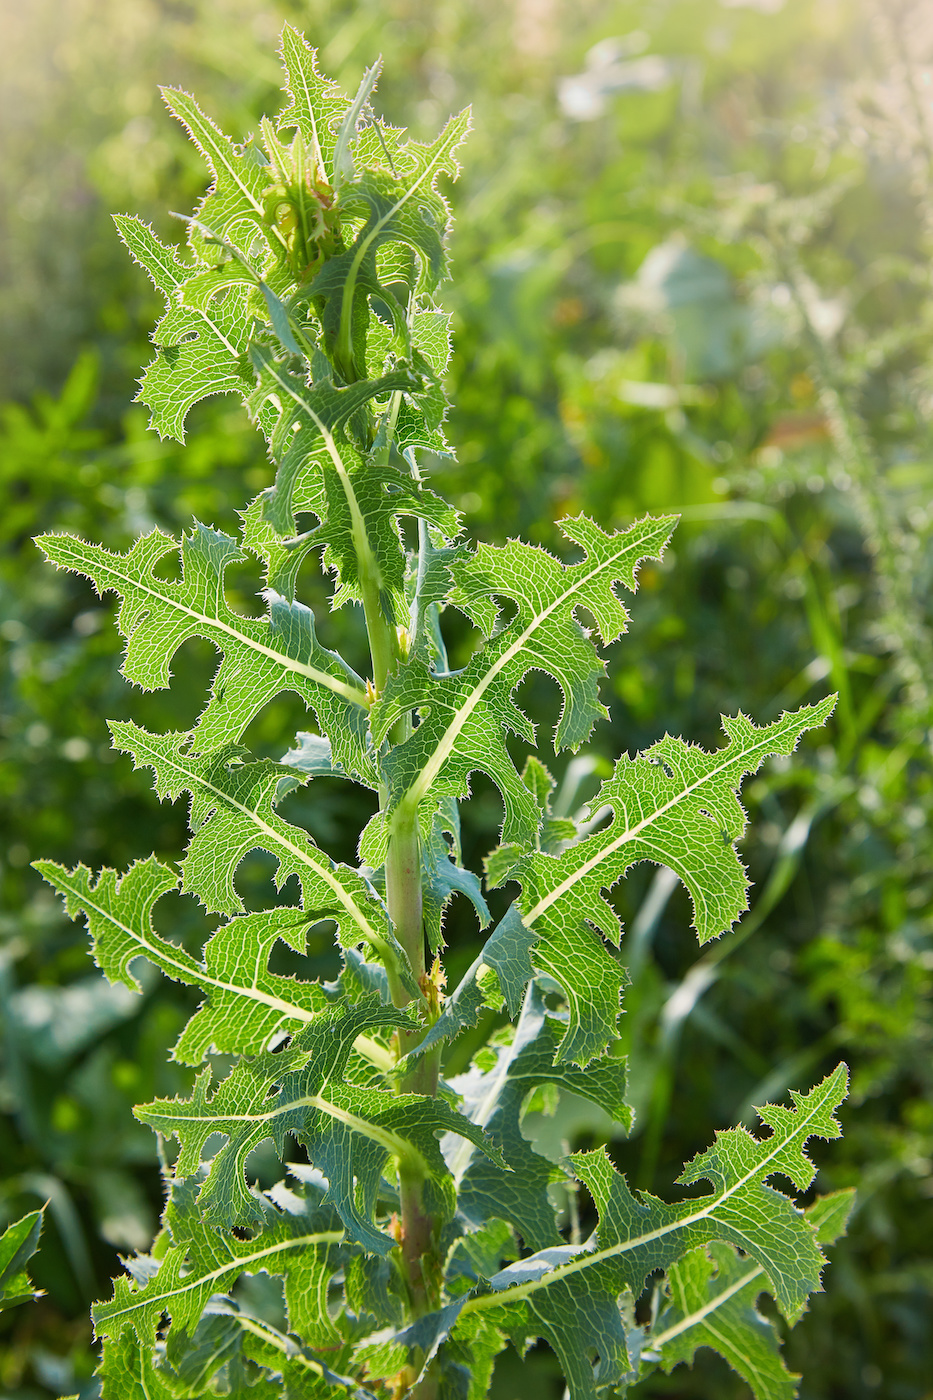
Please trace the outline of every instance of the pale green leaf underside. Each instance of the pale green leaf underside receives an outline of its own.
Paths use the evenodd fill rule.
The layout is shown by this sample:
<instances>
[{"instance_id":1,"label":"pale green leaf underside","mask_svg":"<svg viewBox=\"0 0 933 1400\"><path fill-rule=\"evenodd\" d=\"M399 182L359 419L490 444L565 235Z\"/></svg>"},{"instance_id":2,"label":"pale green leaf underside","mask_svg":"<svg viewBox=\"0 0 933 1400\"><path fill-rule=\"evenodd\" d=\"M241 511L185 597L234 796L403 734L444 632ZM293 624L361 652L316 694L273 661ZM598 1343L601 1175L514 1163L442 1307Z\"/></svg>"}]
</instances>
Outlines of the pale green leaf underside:
<instances>
[{"instance_id":1,"label":"pale green leaf underside","mask_svg":"<svg viewBox=\"0 0 933 1400\"><path fill-rule=\"evenodd\" d=\"M547 1197L548 1183L562 1174L532 1148L520 1130L522 1106L530 1088L550 1084L596 1103L615 1121L630 1126L632 1113L625 1100L627 1069L624 1059L605 1057L584 1071L570 1064L554 1063L564 1028L556 1018L546 1014L543 999L534 985L529 989L512 1045L498 1051L497 1063L484 1073L474 1068L450 1081L463 1100L463 1111L498 1143L514 1171L508 1175L477 1155L469 1141L448 1142L444 1153L459 1185L459 1209L475 1229L492 1216L508 1220L532 1248L541 1249L559 1242L553 1205Z\"/></svg>"}]
</instances>

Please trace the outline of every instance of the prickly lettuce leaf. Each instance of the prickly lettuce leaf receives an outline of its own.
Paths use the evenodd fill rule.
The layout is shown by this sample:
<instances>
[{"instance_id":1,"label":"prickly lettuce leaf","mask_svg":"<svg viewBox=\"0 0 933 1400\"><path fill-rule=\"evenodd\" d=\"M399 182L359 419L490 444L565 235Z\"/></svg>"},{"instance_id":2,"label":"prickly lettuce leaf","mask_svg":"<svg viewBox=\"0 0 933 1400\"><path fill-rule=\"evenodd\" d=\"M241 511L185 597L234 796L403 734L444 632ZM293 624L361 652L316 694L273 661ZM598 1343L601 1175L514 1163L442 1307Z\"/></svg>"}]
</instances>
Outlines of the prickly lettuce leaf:
<instances>
[{"instance_id":1,"label":"prickly lettuce leaf","mask_svg":"<svg viewBox=\"0 0 933 1400\"><path fill-rule=\"evenodd\" d=\"M211 1296L228 1293L244 1273L271 1272L283 1277L289 1326L313 1345L326 1346L339 1338L339 1327L320 1304L327 1294L328 1281L342 1264L344 1232L338 1217L314 1188L277 1189L272 1196L257 1198L258 1209L253 1230L247 1239L219 1232L205 1220L196 1203L201 1172L193 1178L173 1185L155 1255L138 1256L129 1262L129 1276L115 1279L112 1299L94 1305L93 1316L96 1335L116 1340L129 1329L144 1346L153 1344L165 1314L171 1319L172 1330L192 1335Z\"/></svg>"},{"instance_id":2,"label":"prickly lettuce leaf","mask_svg":"<svg viewBox=\"0 0 933 1400\"><path fill-rule=\"evenodd\" d=\"M691 1250L668 1271L665 1302L643 1343L642 1360L648 1370L653 1362L669 1373L679 1364L692 1364L697 1350L705 1346L717 1352L746 1380L757 1400L794 1400L799 1378L790 1374L782 1362L778 1330L757 1309L758 1296L768 1288L763 1267L728 1244L717 1242ZM846 1189L820 1198L805 1212L807 1221L815 1228L820 1246L831 1245L844 1229L854 1202L854 1191Z\"/></svg>"},{"instance_id":3,"label":"prickly lettuce leaf","mask_svg":"<svg viewBox=\"0 0 933 1400\"><path fill-rule=\"evenodd\" d=\"M341 192L341 200L353 213L361 212L366 220L349 249L328 261L312 282L307 293L323 302L322 322L324 347L346 381L352 382L366 364L366 339L370 325L369 298L373 298L394 329L400 354L407 354L411 345L407 306L397 298L388 278L380 276L379 254L387 244L401 244L415 255L416 268L405 278L411 293L432 292L445 272L444 238L450 211L436 184L442 174L455 179L460 169L454 154L470 128L470 113L466 110L451 119L434 142L398 142L399 132L383 129L383 139L387 141L391 170L378 145L363 135L359 145L357 174ZM391 279L394 283L404 264L395 256L391 264Z\"/></svg>"},{"instance_id":4,"label":"prickly lettuce leaf","mask_svg":"<svg viewBox=\"0 0 933 1400\"><path fill-rule=\"evenodd\" d=\"M558 855L535 851L515 861L508 874L522 886L522 895L506 916L510 927L521 925L536 940L530 954L534 966L560 982L567 992L571 1015L559 1057L585 1064L614 1038L625 974L602 940L618 945L622 927L606 894L633 864L646 861L670 867L685 884L693 902L695 927L701 944L727 931L747 908L748 876L734 845L745 832L746 817L737 795L744 776L757 771L768 756L792 753L804 731L823 724L836 703L833 696L758 728L743 714L722 718L728 744L711 753L669 735L636 757L623 756L592 802L591 810L610 809L611 821Z\"/></svg>"},{"instance_id":5,"label":"prickly lettuce leaf","mask_svg":"<svg viewBox=\"0 0 933 1400\"><path fill-rule=\"evenodd\" d=\"M153 930L151 917L154 904L165 893L178 887L178 875L152 858L137 862L121 877L105 867L95 879L84 865L70 871L53 862L36 862L36 868L63 897L70 917L86 916L96 962L111 982L121 981L133 990L142 990L131 965L143 957L172 979L204 990L205 1000L186 1025L173 1050L173 1058L186 1064L198 1064L211 1052L256 1054L277 1037L295 1034L330 1003L320 984L272 973L267 965L277 941L302 953L309 921L300 909L287 907L239 916L221 925L206 943L201 962Z\"/></svg>"},{"instance_id":6,"label":"prickly lettuce leaf","mask_svg":"<svg viewBox=\"0 0 933 1400\"><path fill-rule=\"evenodd\" d=\"M352 1046L359 1035L379 1027L413 1029L411 1016L369 997L352 1006L318 1010L312 1023L299 1031L285 1048L244 1057L214 1089L210 1068L199 1075L191 1098L157 1102L137 1108L135 1115L165 1137L176 1135L182 1147L174 1173L183 1178L199 1170L209 1137L220 1132L228 1141L212 1158L198 1196L199 1207L207 1219L229 1226L253 1223L263 1206L246 1181L245 1164L250 1151L270 1138L280 1159L284 1160L287 1134L301 1142L330 1183L329 1195L350 1236L373 1252L387 1253L395 1242L372 1225L380 1179L390 1158L411 1161L423 1176L435 1210L451 1216L455 1206L452 1180L439 1152L435 1134L445 1131L464 1135L504 1166L502 1156L477 1125L439 1099L411 1094L387 1096L384 1090L347 1079Z\"/></svg>"},{"instance_id":7,"label":"prickly lettuce leaf","mask_svg":"<svg viewBox=\"0 0 933 1400\"><path fill-rule=\"evenodd\" d=\"M536 1337L545 1337L559 1355L573 1400L595 1400L598 1389L634 1380L638 1368L618 1300L640 1295L651 1272L676 1265L693 1250L719 1241L741 1251L762 1274L757 1286L771 1292L783 1314L792 1322L801 1315L810 1293L819 1289L824 1258L816 1229L788 1198L768 1183L774 1174L789 1178L800 1192L808 1188L816 1172L804 1149L810 1137L833 1139L841 1132L834 1113L846 1093L847 1071L842 1064L808 1094L793 1093L793 1108L770 1105L758 1111L771 1135L758 1139L742 1127L717 1134L715 1145L689 1162L680 1179L681 1183L708 1182L713 1190L673 1206L646 1194L633 1195L603 1149L570 1157L574 1174L586 1186L600 1215L593 1237L580 1247L546 1250L507 1267L489 1281L489 1289L463 1305L462 1313L483 1312L521 1347ZM598 1359L594 1370L589 1358L594 1351Z\"/></svg>"},{"instance_id":8,"label":"prickly lettuce leaf","mask_svg":"<svg viewBox=\"0 0 933 1400\"><path fill-rule=\"evenodd\" d=\"M43 1209L28 1214L7 1227L0 1236L0 1311L10 1308L42 1296L42 1290L35 1289L28 1276L27 1264L37 1250L43 1222Z\"/></svg>"},{"instance_id":9,"label":"prickly lettuce leaf","mask_svg":"<svg viewBox=\"0 0 933 1400\"><path fill-rule=\"evenodd\" d=\"M265 849L279 861L276 879L279 888L294 874L300 879L305 913L334 918L350 946L364 938L375 947L389 947L394 941L383 904L358 873L333 862L315 844L304 830L282 819L275 808L283 796L301 783L294 770L267 760L249 762L244 750L231 746L208 756L190 752L190 735L182 733L152 734L129 721L110 724L116 747L132 755L137 767L152 767L158 797L174 800L185 791L191 795L189 820L193 835L182 865L182 890L196 895L209 911L234 914L244 909L233 880L239 863L251 850Z\"/></svg>"},{"instance_id":10,"label":"prickly lettuce leaf","mask_svg":"<svg viewBox=\"0 0 933 1400\"><path fill-rule=\"evenodd\" d=\"M166 312L152 334L157 354L142 376L138 397L151 411L150 425L162 437L172 437L184 443L186 416L195 403L213 395L233 393L245 398L252 382L245 356L250 340L252 312L249 287L241 284L210 300L206 305L188 306L181 302L185 283L204 269L181 261L173 250L156 238L150 227L134 216L114 216L118 231L134 260L143 267L166 301Z\"/></svg>"},{"instance_id":11,"label":"prickly lettuce leaf","mask_svg":"<svg viewBox=\"0 0 933 1400\"><path fill-rule=\"evenodd\" d=\"M392 676L372 712L373 734L379 744L400 717L416 709L421 719L411 738L393 748L386 760L392 806L404 803L412 807L441 796L466 797L472 771L485 772L499 787L505 809L503 840L534 844L542 816L531 790L523 783L505 746L508 733L534 742L534 727L513 700L513 692L530 669L543 670L560 685L565 705L554 737L557 747L577 747L588 735L596 718L605 711L598 698L598 681L606 669L575 616L578 608L595 617L604 643L616 638L627 625L627 614L613 591L618 582L633 590L639 561L660 556L673 524L672 518L646 519L615 535L607 535L584 517L561 523L566 537L585 548L586 560L566 566L542 549L514 541L498 552L482 546L471 559L459 559L450 566L456 582L451 600L483 628L493 631L498 615L492 598L498 594L517 605L513 619L488 641L461 672L438 674L418 656Z\"/></svg>"},{"instance_id":12,"label":"prickly lettuce leaf","mask_svg":"<svg viewBox=\"0 0 933 1400\"><path fill-rule=\"evenodd\" d=\"M99 594L113 590L123 599L117 624L127 643L122 672L127 678L147 690L169 686L171 661L178 648L191 637L205 637L224 657L213 682L210 698L193 731L192 748L204 754L238 741L256 713L285 689L296 693L312 709L323 732L331 737L336 757L351 772L366 771L367 701L364 684L337 654L322 647L316 637L313 613L301 604L267 592L268 614L258 619L238 614L227 603L224 592L226 570L247 557L231 537L198 524L190 535L183 536L180 544L157 529L140 538L125 556L68 536L45 536L39 541L50 561L91 578ZM170 555L178 555L182 573L178 581L165 580L155 571Z\"/></svg>"}]
</instances>

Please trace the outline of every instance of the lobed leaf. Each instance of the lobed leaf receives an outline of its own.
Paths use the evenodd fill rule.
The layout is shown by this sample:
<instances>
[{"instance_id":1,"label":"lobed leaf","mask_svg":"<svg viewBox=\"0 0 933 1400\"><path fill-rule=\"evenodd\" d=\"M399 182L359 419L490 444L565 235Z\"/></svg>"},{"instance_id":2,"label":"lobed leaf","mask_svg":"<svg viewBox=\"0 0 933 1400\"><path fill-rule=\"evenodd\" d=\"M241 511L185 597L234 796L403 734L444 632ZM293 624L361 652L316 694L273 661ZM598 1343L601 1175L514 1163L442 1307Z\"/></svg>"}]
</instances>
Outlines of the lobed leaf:
<instances>
[{"instance_id":1,"label":"lobed leaf","mask_svg":"<svg viewBox=\"0 0 933 1400\"><path fill-rule=\"evenodd\" d=\"M249 1239L218 1232L202 1218L196 1204L197 1180L180 1185L174 1183L165 1217L165 1232L159 1241L159 1257L143 1256L131 1261L131 1276L115 1279L112 1299L95 1305L92 1312L96 1336L116 1341L132 1333L145 1351L151 1348L167 1314L175 1331L192 1334L211 1296L229 1291L243 1274L268 1272L283 1276L289 1325L311 1345L328 1346L340 1337L326 1307L327 1284L342 1262L344 1231L315 1192L278 1192L286 1207L278 1210L267 1197L260 1202L256 1228Z\"/></svg>"},{"instance_id":2,"label":"lobed leaf","mask_svg":"<svg viewBox=\"0 0 933 1400\"><path fill-rule=\"evenodd\" d=\"M480 1128L450 1108L444 1101L413 1094L386 1097L385 1090L347 1082L348 1064L355 1041L363 1032L380 1027L412 1029L411 1016L370 996L355 1005L322 1009L285 1049L242 1058L211 1093L212 1070L202 1072L190 1098L155 1102L137 1109L135 1115L164 1136L176 1135L182 1147L174 1169L177 1177L187 1177L199 1170L207 1141L217 1132L228 1138L210 1162L197 1201L206 1218L229 1226L252 1222L264 1207L245 1182L245 1159L259 1143L269 1138L283 1160L287 1133L306 1146L309 1158L329 1181L329 1197L351 1237L371 1251L386 1254L395 1242L372 1225L380 1180L390 1157L408 1161L433 1189L433 1208L450 1217L455 1205L453 1186L435 1137L441 1130L465 1135L504 1166L501 1155Z\"/></svg>"},{"instance_id":3,"label":"lobed leaf","mask_svg":"<svg viewBox=\"0 0 933 1400\"><path fill-rule=\"evenodd\" d=\"M343 93L338 84L322 75L317 68L317 52L292 25L286 24L281 33L280 52L287 76L286 94L290 102L279 115L276 123L279 130L296 129L301 132L310 150L314 153L322 175L330 182L333 174L332 164L336 138L336 129L344 119L351 105L351 100Z\"/></svg>"},{"instance_id":4,"label":"lobed leaf","mask_svg":"<svg viewBox=\"0 0 933 1400\"><path fill-rule=\"evenodd\" d=\"M337 654L319 645L310 609L270 592L265 595L270 610L265 618L251 618L233 611L224 595L226 569L247 557L231 537L199 524L178 543L157 528L141 537L125 556L67 535L40 537L38 542L52 563L90 578L99 594L114 590L122 599L117 626L127 642L122 674L144 689L167 688L171 680L171 661L179 647L192 636L207 638L223 656L207 704L192 733L192 751L206 754L237 741L258 712L282 691L293 691L314 711L321 730L330 737L338 761L350 772L371 773L368 751L368 703L364 683ZM179 581L164 580L155 572L162 562L177 551L182 571Z\"/></svg>"},{"instance_id":5,"label":"lobed leaf","mask_svg":"<svg viewBox=\"0 0 933 1400\"><path fill-rule=\"evenodd\" d=\"M322 523L307 539L307 546L325 549L325 564L333 569L341 586L341 599L360 597L360 576L364 571L373 578L400 622L406 620L403 594L405 559L397 521L403 514L427 521L454 535L459 531L459 516L442 499L396 467L372 462L344 436L348 423L370 402L400 391L415 392L421 380L403 365L376 379L337 388L329 378L318 379L310 389L262 347L252 351L259 380L249 402L255 416L271 401L277 406L277 421L271 436L272 451L279 464L274 487L264 496L263 513L277 534L293 535L295 510L310 510ZM266 547L273 583L290 571L281 546L272 541Z\"/></svg>"},{"instance_id":6,"label":"lobed leaf","mask_svg":"<svg viewBox=\"0 0 933 1400\"><path fill-rule=\"evenodd\" d=\"M83 864L70 871L51 861L38 861L34 866L63 897L69 917L86 916L96 962L111 982L121 981L137 992L142 989L130 967L142 956L175 981L205 989L207 999L189 1021L174 1048L173 1057L185 1064L199 1064L208 1053L258 1053L277 1037L301 1030L329 1003L321 985L271 973L267 963L277 940L302 953L309 919L297 908L280 908L239 917L221 925L205 945L203 964L153 931L151 910L162 894L178 887L178 875L152 858L134 863L122 878L113 870L103 869L96 880Z\"/></svg>"},{"instance_id":7,"label":"lobed leaf","mask_svg":"<svg viewBox=\"0 0 933 1400\"><path fill-rule=\"evenodd\" d=\"M508 872L522 887L522 895L506 916L510 929L520 924L538 939L530 955L535 966L562 984L570 1005L570 1023L559 1057L586 1064L615 1037L624 972L602 942L619 943L620 920L604 894L636 863L647 860L671 868L688 888L694 908L694 924L701 944L729 929L747 908L748 877L734 846L745 830L745 814L736 796L745 775L756 772L767 757L792 752L804 731L823 724L834 709L834 695L759 728L743 715L722 718L728 744L712 754L669 735L635 758L623 756L590 805L593 811L606 807L613 815L607 824L557 856L535 851L520 858Z\"/></svg>"},{"instance_id":8,"label":"lobed leaf","mask_svg":"<svg viewBox=\"0 0 933 1400\"><path fill-rule=\"evenodd\" d=\"M30 1213L8 1226L0 1236L0 1311L43 1296L43 1290L37 1290L29 1279L26 1266L37 1250L43 1222L44 1209Z\"/></svg>"},{"instance_id":9,"label":"lobed leaf","mask_svg":"<svg viewBox=\"0 0 933 1400\"><path fill-rule=\"evenodd\" d=\"M446 271L442 239L449 219L449 206L437 189L437 180L443 173L455 179L460 170L454 154L467 135L470 125L469 109L452 118L432 143L392 143L391 170L385 167L373 146L358 153L356 177L341 190L341 205L350 213L365 212L365 221L350 248L327 261L311 283L307 294L323 303L321 315L325 348L347 383L357 379L366 362L366 339L370 321L369 298L374 298L393 323L402 354L411 346L406 306L400 303L391 288L381 280L377 256L387 243L400 243L410 248L419 259L420 271L412 291L432 291ZM377 168L367 162L366 157L380 159Z\"/></svg>"},{"instance_id":10,"label":"lobed leaf","mask_svg":"<svg viewBox=\"0 0 933 1400\"><path fill-rule=\"evenodd\" d=\"M512 699L514 690L531 668L547 672L560 684L565 702L555 735L555 745L576 747L587 737L598 715L606 713L598 698L598 680L605 669L576 619L576 609L585 607L597 620L602 640L608 643L623 631L628 618L612 587L620 582L634 591L637 566L642 559L659 557L670 534L673 518L645 519L610 537L583 516L561 523L566 537L584 546L586 559L567 567L540 548L513 541L500 551L482 545L473 557L450 565L457 585L451 600L490 633L496 623L495 595L505 596L517 605L516 615L459 673L436 674L418 657L392 676L372 711L373 736L377 746L400 718L417 708L421 720L410 739L392 749L385 762L392 804L417 808L429 796L466 796L472 770L485 771L499 787L505 807L503 839L533 844L542 817L533 794L520 778L505 745L508 732L534 742L534 728Z\"/></svg>"},{"instance_id":11,"label":"lobed leaf","mask_svg":"<svg viewBox=\"0 0 933 1400\"><path fill-rule=\"evenodd\" d=\"M137 767L151 766L155 775L155 789L160 798L175 800L183 791L191 794L189 819L193 835L182 865L182 891L195 894L210 912L239 913L244 908L233 881L238 864L252 849L266 850L278 860L276 880L280 888L293 874L298 876L302 889L304 914L335 919L342 943L353 947L363 939L391 960L406 961L391 931L385 907L361 876L347 867L336 864L318 848L304 830L283 820L276 811L277 801L301 782L294 770L268 761L244 762L243 751L232 747L211 755L193 755L188 751L189 735L178 733L153 735L130 722L111 723L115 746L131 754Z\"/></svg>"},{"instance_id":12,"label":"lobed leaf","mask_svg":"<svg viewBox=\"0 0 933 1400\"><path fill-rule=\"evenodd\" d=\"M714 1189L707 1195L670 1206L649 1195L634 1196L603 1149L571 1156L574 1172L588 1190L600 1215L597 1230L584 1247L546 1251L508 1267L490 1281L491 1289L464 1302L460 1316L493 1310L493 1321L521 1347L534 1337L545 1337L559 1355L573 1400L595 1400L598 1388L635 1379L635 1370L617 1300L626 1292L637 1299L652 1271L669 1268L695 1247L718 1241L736 1246L759 1267L782 1312L792 1323L800 1316L809 1294L820 1287L820 1272L825 1262L813 1227L788 1199L768 1184L771 1175L791 1171L794 1184L802 1191L811 1183L815 1170L803 1151L809 1137L835 1138L841 1133L834 1112L846 1093L847 1071L842 1064L808 1094L793 1093L794 1109L763 1108L762 1119L772 1127L771 1136L759 1140L742 1127L718 1134L715 1146L689 1163L680 1181L709 1180ZM594 1350L599 1358L594 1370L588 1357Z\"/></svg>"},{"instance_id":13,"label":"lobed leaf","mask_svg":"<svg viewBox=\"0 0 933 1400\"><path fill-rule=\"evenodd\" d=\"M218 236L246 250L250 248L258 234L263 235L264 193L269 183L268 162L255 147L248 144L239 148L200 109L193 97L179 89L165 87L160 90L167 107L182 124L208 165L212 178L210 188L196 208L194 220L210 229ZM203 253L200 235L195 223L190 228L194 250Z\"/></svg>"},{"instance_id":14,"label":"lobed leaf","mask_svg":"<svg viewBox=\"0 0 933 1400\"><path fill-rule=\"evenodd\" d=\"M185 283L203 269L179 260L173 251L158 240L149 226L134 216L114 216L119 235L135 261L144 268L166 300L167 310L151 335L158 352L141 379L138 400L150 407L151 425L161 436L185 442L185 419L193 404L215 394L235 393L245 399L252 383L244 356L249 344L251 327L250 288L242 283L232 287L225 294L193 306L181 304L180 295Z\"/></svg>"},{"instance_id":15,"label":"lobed leaf","mask_svg":"<svg viewBox=\"0 0 933 1400\"><path fill-rule=\"evenodd\" d=\"M643 1360L658 1363L667 1374L680 1364L692 1364L698 1347L715 1349L748 1384L757 1400L794 1400L799 1378L788 1373L780 1356L780 1338L773 1324L757 1311L757 1298L767 1285L763 1268L728 1244L717 1243L691 1250L669 1270L666 1290L667 1304L660 1312L646 1340ZM844 1230L856 1193L847 1189L819 1198L805 1213L821 1245L832 1244Z\"/></svg>"},{"instance_id":16,"label":"lobed leaf","mask_svg":"<svg viewBox=\"0 0 933 1400\"><path fill-rule=\"evenodd\" d=\"M659 1333L651 1340L651 1354L658 1353L662 1370L668 1373L679 1364L692 1364L697 1349L703 1346L714 1348L749 1385L757 1400L795 1400L798 1378L789 1374L781 1358L778 1336L773 1324L759 1313L755 1304L765 1282L762 1269L727 1244L715 1243L692 1250L670 1270L668 1277L670 1304L658 1318Z\"/></svg>"}]
</instances>

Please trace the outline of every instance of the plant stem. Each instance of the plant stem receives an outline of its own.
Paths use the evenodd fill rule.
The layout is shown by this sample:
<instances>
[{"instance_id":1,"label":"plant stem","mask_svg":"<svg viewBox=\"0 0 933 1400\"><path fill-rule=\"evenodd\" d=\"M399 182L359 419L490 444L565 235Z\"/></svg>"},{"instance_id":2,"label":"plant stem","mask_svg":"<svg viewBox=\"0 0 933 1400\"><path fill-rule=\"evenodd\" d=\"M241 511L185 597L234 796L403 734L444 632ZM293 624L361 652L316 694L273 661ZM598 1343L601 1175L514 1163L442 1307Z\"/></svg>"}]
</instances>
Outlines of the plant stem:
<instances>
[{"instance_id":1,"label":"plant stem","mask_svg":"<svg viewBox=\"0 0 933 1400\"><path fill-rule=\"evenodd\" d=\"M408 959L413 979L423 990L429 1010L437 1006L434 985L426 973L422 888L422 853L417 808L402 806L391 817L385 872L387 905L394 932ZM418 1317L436 1309L440 1305L442 1268L437 1248L438 1222L424 1204L424 1176L415 1161L398 1158L401 1237L400 1262L407 1289L411 1317ZM380 693L389 669L401 659L397 638L384 617L376 579L361 570L363 601L372 658L375 690ZM398 1079L397 1092L437 1095L440 1047L415 1059L410 1070ZM401 1008L411 1003L412 995L393 968L387 968L393 1004ZM398 1031L396 1041L397 1060L403 1058L422 1041L423 1029ZM430 1373L409 1393L418 1400L436 1400L437 1378ZM387 463L402 395L393 395L384 459ZM394 729L391 742L401 743L411 734L411 720L406 716ZM384 788L380 795L381 807L386 808L389 794Z\"/></svg>"},{"instance_id":2,"label":"plant stem","mask_svg":"<svg viewBox=\"0 0 933 1400\"><path fill-rule=\"evenodd\" d=\"M414 979L420 982L425 972L421 871L421 851L417 815L399 810L392 822L386 866L386 891L388 908L396 936L407 954ZM406 1006L411 996L402 989L403 1000L395 1001L398 1006Z\"/></svg>"},{"instance_id":3,"label":"plant stem","mask_svg":"<svg viewBox=\"0 0 933 1400\"><path fill-rule=\"evenodd\" d=\"M424 1178L416 1162L399 1158L398 1169L401 1224L400 1261L408 1292L411 1315L417 1318L437 1308L440 1300L441 1265L437 1253L437 1221L426 1207L423 1194ZM407 954L413 975L420 985L427 988L424 951L421 848L417 813L398 812L392 828L386 865L386 890L388 907L397 938ZM412 1069L400 1079L399 1092L437 1094L438 1054L434 1052L416 1058ZM398 1052L400 1058L417 1045L424 1032L398 1032ZM437 1391L434 1379L426 1376L412 1393L419 1400L432 1400ZM400 1007L408 1003L411 997L402 985L393 986L393 998Z\"/></svg>"},{"instance_id":4,"label":"plant stem","mask_svg":"<svg viewBox=\"0 0 933 1400\"><path fill-rule=\"evenodd\" d=\"M417 813L403 810L396 812L391 829L386 866L386 893L389 912L397 938L406 952L414 979L423 987L427 986L423 921L421 844ZM440 1263L436 1256L436 1221L425 1207L423 1196L423 1176L415 1162L398 1160L401 1225L401 1263L408 1290L412 1316L419 1316L439 1306ZM399 1082L399 1092L436 1095L439 1059L436 1052L416 1058L412 1068ZM400 1059L423 1038L423 1030L398 1033L397 1047ZM389 979L395 1005L406 1006L412 998L397 979ZM428 1378L415 1392L421 1400L430 1400L431 1391L424 1390Z\"/></svg>"}]
</instances>

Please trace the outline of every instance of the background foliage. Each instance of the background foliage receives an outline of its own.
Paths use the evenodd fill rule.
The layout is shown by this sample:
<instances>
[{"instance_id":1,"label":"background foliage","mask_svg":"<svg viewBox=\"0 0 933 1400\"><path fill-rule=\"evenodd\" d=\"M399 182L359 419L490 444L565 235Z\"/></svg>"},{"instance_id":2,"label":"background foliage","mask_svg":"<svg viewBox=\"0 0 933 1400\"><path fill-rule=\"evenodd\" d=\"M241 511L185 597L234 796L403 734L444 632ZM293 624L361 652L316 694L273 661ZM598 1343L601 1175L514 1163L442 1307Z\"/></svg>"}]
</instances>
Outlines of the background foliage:
<instances>
[{"instance_id":1,"label":"background foliage","mask_svg":"<svg viewBox=\"0 0 933 1400\"><path fill-rule=\"evenodd\" d=\"M155 803L145 777L109 750L102 718L129 714L109 612L82 583L43 567L30 537L57 526L123 549L152 521L177 531L191 516L231 529L231 502L269 482L258 440L225 400L196 411L185 450L146 435L144 411L128 406L156 305L112 233L109 210L138 210L166 238L181 235L165 209L190 210L201 179L182 132L159 107L157 81L193 89L227 130L245 130L280 82L273 42L286 17L322 46L322 64L352 90L376 51L387 56L380 107L422 137L470 99L476 124L454 199L456 280L445 292L457 319L451 432L459 463L436 466L477 536L555 542L553 520L582 508L613 528L645 509L683 512L671 555L644 583L631 634L613 662L614 721L568 769L557 801L568 811L593 790L603 754L646 746L668 730L715 744L719 712L744 707L763 721L830 688L841 691L832 740L766 772L747 792L758 819L745 853L757 888L740 930L698 957L685 905L660 876L629 882L624 907L634 978L625 1028L639 1050L635 1133L612 1152L637 1185L668 1188L677 1165L756 1104L812 1081L844 1053L855 1071L843 1142L826 1152L819 1190L858 1184L858 1210L811 1313L787 1344L805 1397L930 1397L931 1175L931 667L928 611L933 443L931 439L931 37L922 5L823 0L561 4L561 0L331 0L261 5L260 0L37 0L27 7L3 0L2 333L0 636L3 648L0 988L3 1034L0 1226L49 1199L48 1226L31 1274L48 1297L0 1320L0 1394L20 1400L92 1391L87 1308L116 1267L114 1251L148 1244L161 1196L150 1132L130 1117L131 1103L185 1090L187 1074L163 1055L191 1009L184 990L160 981L142 1002L104 984L28 861L37 855L118 865L182 841L184 813ZM213 653L187 643L172 691L132 699L134 717L152 729L188 727ZM570 1097L525 1123L552 1152L604 1141L605 1124ZM743 1387L702 1351L695 1370L649 1380L644 1395L740 1396ZM344 791L301 813L315 837L344 859L363 820ZM492 1394L499 1400L561 1389L546 1350L504 1360ZM475 855L491 846L499 803L481 787L464 834ZM258 717L250 745L277 756L294 733ZM450 934L455 971L476 957L468 921ZM342 645L352 659L358 621L344 609ZM244 569L235 578L244 610L257 584ZM525 707L550 704L526 686ZM248 878L269 878L258 856Z\"/></svg>"}]
</instances>

